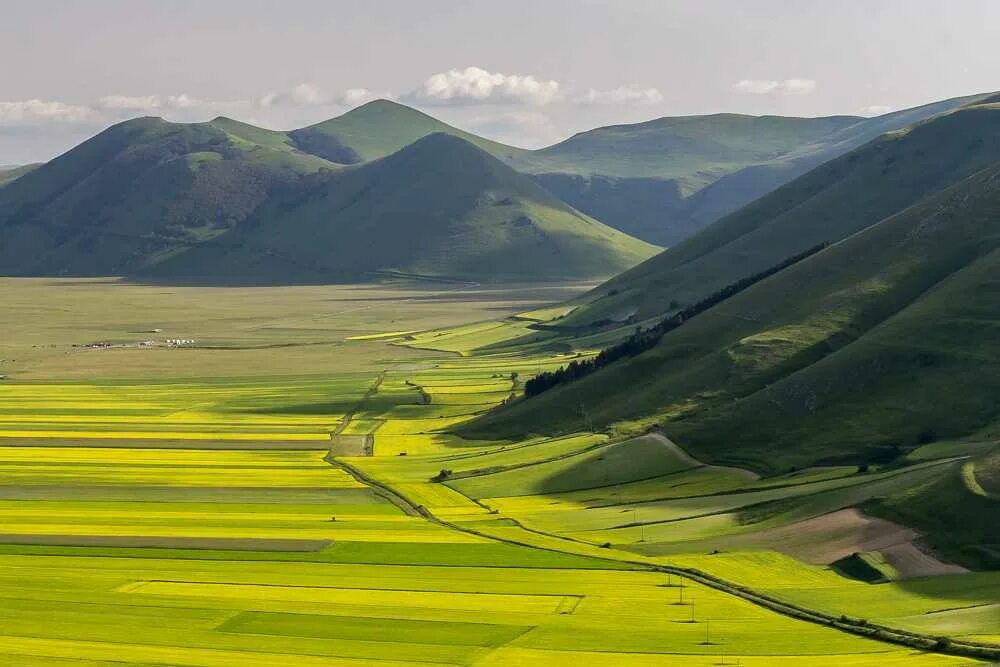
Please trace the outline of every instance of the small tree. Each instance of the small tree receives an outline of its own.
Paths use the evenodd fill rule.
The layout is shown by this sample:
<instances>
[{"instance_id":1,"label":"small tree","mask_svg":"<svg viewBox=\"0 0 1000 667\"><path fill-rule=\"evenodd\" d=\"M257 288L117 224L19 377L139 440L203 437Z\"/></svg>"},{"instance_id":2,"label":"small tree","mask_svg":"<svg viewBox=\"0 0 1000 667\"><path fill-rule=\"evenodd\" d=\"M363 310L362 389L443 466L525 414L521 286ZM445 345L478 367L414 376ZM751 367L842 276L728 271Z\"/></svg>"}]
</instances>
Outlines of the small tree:
<instances>
[{"instance_id":1,"label":"small tree","mask_svg":"<svg viewBox=\"0 0 1000 667\"><path fill-rule=\"evenodd\" d=\"M439 483L444 481L451 477L454 472L448 469L441 469L438 474L432 477L430 481Z\"/></svg>"}]
</instances>

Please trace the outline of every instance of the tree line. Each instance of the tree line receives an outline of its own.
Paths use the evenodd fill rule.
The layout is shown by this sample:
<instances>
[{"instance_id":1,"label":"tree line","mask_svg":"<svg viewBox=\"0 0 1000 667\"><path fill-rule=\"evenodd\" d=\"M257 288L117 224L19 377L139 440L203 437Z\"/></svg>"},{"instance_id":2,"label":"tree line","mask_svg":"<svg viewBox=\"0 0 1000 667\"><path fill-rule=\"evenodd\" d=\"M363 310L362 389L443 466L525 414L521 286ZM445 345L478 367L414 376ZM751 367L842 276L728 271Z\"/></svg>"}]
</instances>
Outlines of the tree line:
<instances>
[{"instance_id":1,"label":"tree line","mask_svg":"<svg viewBox=\"0 0 1000 667\"><path fill-rule=\"evenodd\" d=\"M543 372L524 382L525 397L532 397L556 386L577 380L620 359L633 357L655 346L665 334L679 327L686 321L768 277L818 252L828 246L829 242L824 242L792 256L769 268L728 285L695 303L683 308L647 329L637 328L635 332L621 342L606 348L589 360L575 360L557 370Z\"/></svg>"}]
</instances>

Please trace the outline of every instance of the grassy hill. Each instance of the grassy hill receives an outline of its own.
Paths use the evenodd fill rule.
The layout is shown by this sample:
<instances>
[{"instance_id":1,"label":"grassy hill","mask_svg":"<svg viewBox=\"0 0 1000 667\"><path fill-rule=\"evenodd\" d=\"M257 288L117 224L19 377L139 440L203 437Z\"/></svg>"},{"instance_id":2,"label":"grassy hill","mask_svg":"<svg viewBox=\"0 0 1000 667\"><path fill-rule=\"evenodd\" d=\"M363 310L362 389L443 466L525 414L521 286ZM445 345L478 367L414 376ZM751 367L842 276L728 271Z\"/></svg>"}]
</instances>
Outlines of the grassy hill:
<instances>
[{"instance_id":1,"label":"grassy hill","mask_svg":"<svg viewBox=\"0 0 1000 667\"><path fill-rule=\"evenodd\" d=\"M311 144L338 146L345 165L382 158L430 134L443 133L459 137L498 157L509 161L531 152L488 140L445 123L413 108L387 100L379 99L362 105L338 117L291 132L294 141L304 147Z\"/></svg>"},{"instance_id":2,"label":"grassy hill","mask_svg":"<svg viewBox=\"0 0 1000 667\"><path fill-rule=\"evenodd\" d=\"M336 208L335 197L318 197L317 188L334 187L335 178L310 178L312 173L372 164L432 134L447 134L468 142L534 180L569 206L533 189L529 201L544 201L543 211L518 210L527 219L587 220L581 229L593 231L593 217L633 236L673 243L696 232L713 216L694 218L683 213L693 205L719 212L741 197L752 198L816 159L846 149L860 138L951 107L954 100L874 119L753 117L730 114L669 118L584 132L547 149L528 151L485 140L403 105L379 99L324 123L288 132L271 131L223 117L206 123L183 125L152 118L138 119L115 126L56 159L16 179L0 174L0 225L8 242L0 252L0 270L6 273L86 275L147 272L168 258L214 239L230 248L241 243L233 231L252 218L264 227L293 209L313 221L327 213L301 205L304 191ZM706 244L726 245L705 234L610 286L615 298L599 299L599 291L566 324L657 314L672 302L682 303L744 271L775 259L802 239L778 229L779 241L759 257L728 256L705 250ZM378 251L369 263L352 256L338 259L344 276L390 269L440 275L514 276L517 272L502 251L498 261L470 268L447 258L410 260ZM564 276L606 276L632 265L649 250L626 249L618 236L600 253L564 250L575 267ZM335 267L328 262L312 265L295 248L296 240L273 242L262 237L253 242L291 252L287 269L297 276L330 276ZM432 217L444 209L438 200L451 195L439 184L426 192L409 191L413 203L397 207L397 215ZM509 217L483 208L470 218L470 206L450 201L444 204L459 219L478 219L486 227L500 225ZM668 290L645 290L637 300L632 283L647 283L647 270L671 278ZM758 169L758 176L722 187L723 180L746 168ZM503 244L506 232L495 231L488 239L465 235L488 248ZM558 262L547 269L535 268L527 276L561 276ZM675 281L668 266L681 257L685 279ZM693 248L708 264L687 262ZM728 194L719 197L703 194L718 186ZM531 264L539 255L528 252L520 266ZM773 206L762 210L763 217L782 212ZM186 259L164 265L181 270ZM358 172L380 178L378 169ZM232 274L249 272L230 264ZM708 266L717 257L723 267Z\"/></svg>"},{"instance_id":3,"label":"grassy hill","mask_svg":"<svg viewBox=\"0 0 1000 667\"><path fill-rule=\"evenodd\" d=\"M490 415L467 428L464 434L497 436L579 430L586 422L628 431L659 425L675 440L703 460L747 466L769 474L816 464L884 464L927 442L971 436L993 437L1000 426L1000 339L996 332L1000 257L1000 154L987 160L988 147L1000 152L1000 108L984 106L966 109L888 138L807 176L761 202L768 205L801 198L818 175L839 175L828 190L815 193L825 205L813 207L810 196L788 210L810 210L808 218L755 217L751 206L740 230L774 241L769 228L775 221L811 240L845 225L863 225L862 211L885 211L881 218L831 246L735 295L666 334L653 349ZM901 195L917 182L926 188L920 199ZM934 146L934 157L917 170L922 152ZM728 226L721 222L710 231L721 239ZM961 169L973 172L949 185ZM749 251L729 258L757 258ZM757 254L771 250L762 242Z\"/></svg>"},{"instance_id":4,"label":"grassy hill","mask_svg":"<svg viewBox=\"0 0 1000 667\"><path fill-rule=\"evenodd\" d=\"M971 567L1000 569L1000 534L997 530L996 517L1000 509L1000 450L972 460L955 464L946 474L917 488L869 502L864 506L867 512L913 526L922 532L933 549Z\"/></svg>"},{"instance_id":5,"label":"grassy hill","mask_svg":"<svg viewBox=\"0 0 1000 667\"><path fill-rule=\"evenodd\" d=\"M118 274L131 271L240 225L280 184L287 184L317 170L338 168L330 162L297 151L282 135L225 119L199 124L173 124L158 118L140 118L113 126L65 154L11 182L0 191L0 225L6 241L0 251L0 270L9 274Z\"/></svg>"},{"instance_id":6,"label":"grassy hill","mask_svg":"<svg viewBox=\"0 0 1000 667\"><path fill-rule=\"evenodd\" d=\"M696 301L730 283L767 268L818 243L839 241L947 186L957 182L1000 159L1000 112L991 104L974 104L879 138L816 169L720 221L647 262L595 289L564 324L582 325L601 320L642 320Z\"/></svg>"},{"instance_id":7,"label":"grassy hill","mask_svg":"<svg viewBox=\"0 0 1000 667\"><path fill-rule=\"evenodd\" d=\"M676 179L681 185L681 194L687 194L714 180L719 175L745 165L767 161L821 140L832 133L854 125L863 119L850 116L838 116L823 118L804 118L731 114L715 114L698 116L665 117L641 123L604 127L577 134L567 140L532 153L530 168L534 171L557 171L582 175Z\"/></svg>"},{"instance_id":8,"label":"grassy hill","mask_svg":"<svg viewBox=\"0 0 1000 667\"><path fill-rule=\"evenodd\" d=\"M442 132L461 137L525 173L532 174L541 185L577 209L631 235L661 245L673 245L730 212L823 163L880 135L960 106L978 97L948 100L870 119L850 116L806 118L720 114L660 118L641 123L610 126L583 132L552 146L530 151L487 140L442 122L419 111L388 100L376 100L335 118L288 134L299 148L345 165L383 157L428 134Z\"/></svg>"},{"instance_id":9,"label":"grassy hill","mask_svg":"<svg viewBox=\"0 0 1000 667\"><path fill-rule=\"evenodd\" d=\"M607 227L565 205L524 176L457 136L436 132L383 159L309 179L262 207L250 224L155 266L149 273L159 276L237 276L313 280L366 278L377 272L491 281L498 280L589 278L611 275L656 253L656 248Z\"/></svg>"}]
</instances>

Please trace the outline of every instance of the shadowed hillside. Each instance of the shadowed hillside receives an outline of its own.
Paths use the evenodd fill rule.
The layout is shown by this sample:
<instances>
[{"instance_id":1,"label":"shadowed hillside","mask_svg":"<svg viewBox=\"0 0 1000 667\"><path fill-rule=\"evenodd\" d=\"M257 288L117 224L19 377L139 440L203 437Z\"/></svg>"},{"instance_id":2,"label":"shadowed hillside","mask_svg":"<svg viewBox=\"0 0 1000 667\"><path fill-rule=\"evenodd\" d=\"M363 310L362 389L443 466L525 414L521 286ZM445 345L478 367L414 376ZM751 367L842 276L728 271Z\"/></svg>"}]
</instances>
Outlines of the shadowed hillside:
<instances>
[{"instance_id":1,"label":"shadowed hillside","mask_svg":"<svg viewBox=\"0 0 1000 667\"><path fill-rule=\"evenodd\" d=\"M568 207L527 178L461 138L437 132L385 158L338 173L321 174L282 194L260 211L250 225L162 263L149 273L159 276L239 276L276 279L356 279L386 272L450 278L487 280L590 278L611 275L653 254L657 248L626 236Z\"/></svg>"},{"instance_id":2,"label":"shadowed hillside","mask_svg":"<svg viewBox=\"0 0 1000 667\"><path fill-rule=\"evenodd\" d=\"M579 133L555 145L537 150L526 150L494 142L453 127L419 111L387 100L376 100L338 117L288 134L300 149L346 165L383 157L432 132L442 132L461 137L525 173L533 174L540 184L577 209L631 235L661 245L673 245L716 220L815 167L880 135L960 106L976 98L958 98L872 118L845 116L806 118L720 114L660 118L640 123L610 126Z\"/></svg>"},{"instance_id":3,"label":"shadowed hillside","mask_svg":"<svg viewBox=\"0 0 1000 667\"><path fill-rule=\"evenodd\" d=\"M734 281L763 270L816 244L840 240L1000 160L1000 111L989 105L973 105L879 138L850 153L828 163L733 214L651 260L597 288L583 299L583 304L565 323L577 326L600 320L624 321L651 317L696 301Z\"/></svg>"},{"instance_id":4,"label":"shadowed hillside","mask_svg":"<svg viewBox=\"0 0 1000 667\"><path fill-rule=\"evenodd\" d=\"M997 529L996 517L1000 509L1000 451L957 464L946 474L918 488L867 503L865 510L915 527L928 536L929 543L936 551L973 567L1000 569L1000 533Z\"/></svg>"},{"instance_id":5,"label":"shadowed hillside","mask_svg":"<svg viewBox=\"0 0 1000 667\"><path fill-rule=\"evenodd\" d=\"M934 162L954 175L962 164L972 174L940 191L928 185L948 180L932 168L915 169L920 157L913 145L900 153L904 137L888 137L857 154L875 150L884 166L875 171L870 158L852 161L869 180L866 189L849 169L852 155L832 167L845 170L825 197L825 211L841 211L847 224L858 224L849 213L894 202L900 211L731 297L666 334L653 349L480 419L467 433L490 436L579 430L582 405L593 424L639 430L658 423L671 437L701 458L774 472L820 463L860 464L890 461L925 442L994 433L1000 423L1000 337L996 333L1000 256L1000 158L986 159L997 138L983 132L994 129L1000 109L980 106L914 128L907 136L937 138ZM799 219L805 238L819 238L839 223L817 210L813 216ZM894 199L901 183L927 185L930 192L909 206L906 198ZM775 199L806 191L816 172L774 194ZM742 217L749 229L768 229L765 218ZM840 198L832 197L838 186L853 183ZM710 231L720 236L728 229L722 222ZM906 180L893 173L894 167L909 175Z\"/></svg>"},{"instance_id":6,"label":"shadowed hillside","mask_svg":"<svg viewBox=\"0 0 1000 667\"><path fill-rule=\"evenodd\" d=\"M38 167L41 164L31 164L27 165L4 167L0 167L0 188Z\"/></svg>"},{"instance_id":7,"label":"shadowed hillside","mask_svg":"<svg viewBox=\"0 0 1000 667\"><path fill-rule=\"evenodd\" d=\"M5 241L0 250L0 271L9 274L113 275L130 272L241 225L278 185L297 181L301 175L336 166L315 156L300 153L285 141L284 135L225 119L199 124L174 124L158 118L142 118L115 125L67 153L13 181L0 191L0 225Z\"/></svg>"}]
</instances>

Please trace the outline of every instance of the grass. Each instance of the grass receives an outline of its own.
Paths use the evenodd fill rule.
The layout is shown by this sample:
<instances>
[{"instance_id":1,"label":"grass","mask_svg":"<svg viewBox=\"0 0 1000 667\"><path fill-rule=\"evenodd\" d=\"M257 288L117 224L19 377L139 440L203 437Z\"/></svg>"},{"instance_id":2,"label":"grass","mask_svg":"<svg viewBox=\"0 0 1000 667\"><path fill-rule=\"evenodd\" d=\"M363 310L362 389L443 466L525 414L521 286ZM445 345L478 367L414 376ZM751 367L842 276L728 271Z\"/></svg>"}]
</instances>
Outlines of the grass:
<instances>
[{"instance_id":1,"label":"grass","mask_svg":"<svg viewBox=\"0 0 1000 667\"><path fill-rule=\"evenodd\" d=\"M567 206L529 179L465 140L448 134L432 134L382 159L318 178L283 197L277 196L262 204L254 226L234 228L215 243L200 245L149 267L148 274L159 276L196 276L221 280L242 277L266 282L367 280L382 273L492 282L605 278L655 254L659 248L623 234Z\"/></svg>"},{"instance_id":2,"label":"grass","mask_svg":"<svg viewBox=\"0 0 1000 667\"><path fill-rule=\"evenodd\" d=\"M872 501L865 507L870 512L914 526L927 534L930 544L940 553L946 554L955 560L979 568L996 569L1000 564L1000 540L997 535L995 516L997 505L996 496L988 493L980 482L977 471L983 469L982 479L992 481L1000 455L990 454L952 468L948 474L917 487Z\"/></svg>"},{"instance_id":3,"label":"grass","mask_svg":"<svg viewBox=\"0 0 1000 667\"><path fill-rule=\"evenodd\" d=\"M589 294L565 320L577 325L605 319L623 320L631 314L640 320L673 310L669 303L692 304L724 286L765 269L820 243L839 241L902 210L925 197L964 180L997 161L998 149L995 140L1000 113L996 108L972 104L902 131L888 134L835 159L741 209L651 260L617 277Z\"/></svg>"},{"instance_id":4,"label":"grass","mask_svg":"<svg viewBox=\"0 0 1000 667\"><path fill-rule=\"evenodd\" d=\"M16 664L104 663L221 665L504 664L717 664L723 651L747 664L841 664L955 665L971 662L912 652L776 614L730 594L686 580L684 606L662 575L629 563L696 562L700 568L800 599L819 581L832 592L821 604L838 610L855 611L869 599L863 585L771 551L753 564L732 554L655 556L642 553L625 528L615 549L570 540L591 515L612 517L633 504L680 512L688 491L733 491L705 501L733 508L746 501L835 492L854 479L850 470L825 468L757 481L736 470L705 467L651 437L612 443L605 434L580 433L520 440L464 440L450 429L510 395L512 374L560 363L557 353L435 352L398 345L399 338L344 339L410 329L390 320L410 317L434 329L537 308L549 290L452 292L401 288L157 288L108 282L0 280L12 308L28 314L32 300L50 307L27 321L18 317L0 358L16 360L0 385L3 419L40 426L60 422L65 438L5 438L0 444L0 659ZM199 341L240 330L246 346L162 351L164 376L143 377L133 355L74 349L66 341L150 328L154 309L163 329L183 325ZM374 438L374 456L328 459L326 452L285 440L231 441L227 433L328 434L349 416L352 435ZM907 619L952 600L945 583L910 594L899 584ZM947 619L955 634L991 632L989 617L957 614ZM474 482L490 493L514 488L531 495L475 501L455 488ZM97 303L119 316L80 326L66 308L89 309ZM988 578L963 593L973 605L992 595ZM533 514L557 517L550 534L529 531ZM272 347L289 341L336 340L336 346ZM113 437L140 429L170 435L172 439ZM221 293L236 299L214 317L205 315ZM430 521L397 497L402 496L445 522ZM429 481L442 468L453 471L448 485Z\"/></svg>"},{"instance_id":5,"label":"grass","mask_svg":"<svg viewBox=\"0 0 1000 667\"><path fill-rule=\"evenodd\" d=\"M369 103L336 118L299 131L335 142L338 148L347 147L352 161L377 159L393 153L431 133L441 132L462 138L522 172L532 174L541 185L577 209L631 235L659 245L672 246L717 219L820 164L881 135L973 101L972 97L945 101L869 119L845 116L822 118L755 117L733 114L657 118L647 122L598 128L578 134L553 146L531 151L492 142L439 121L413 109L383 99Z\"/></svg>"},{"instance_id":6,"label":"grass","mask_svg":"<svg viewBox=\"0 0 1000 667\"><path fill-rule=\"evenodd\" d=\"M274 132L221 117L207 123L180 124L156 118L139 118L116 124L61 156L10 181L0 181L0 225L6 241L0 252L0 271L7 275L141 276L147 279L201 280L213 284L272 284L376 281L385 274L499 282L606 278L655 254L660 248L629 236L579 212L476 145L485 142L470 135L422 132L380 159L349 167L301 150L300 133ZM312 139L323 132L314 128L305 132Z\"/></svg>"},{"instance_id":7,"label":"grass","mask_svg":"<svg viewBox=\"0 0 1000 667\"><path fill-rule=\"evenodd\" d=\"M995 160L996 140L985 141L975 152L962 150L933 158L963 165L961 169L923 172L919 193L910 188L917 165L881 166L873 176L874 160L923 151L947 139L974 141L972 135L994 136L1000 125L996 109L972 107L916 127L909 134L887 137L807 176L770 197L770 203L789 204L823 176L834 180L820 200L855 206L851 193L867 175L886 186L870 193L876 217L898 205L919 202L870 226L702 313L664 336L657 346L633 359L620 361L595 374L484 417L457 429L465 437L513 438L573 432L585 427L581 405L593 427L627 435L658 426L704 461L751 468L769 476L818 465L878 465L935 441L992 440L1000 410L996 399L995 298L998 261L996 166L981 170L949 187L950 182ZM758 226L746 222L748 243L773 231L765 215ZM856 222L861 218L824 209L823 215ZM788 208L794 218L809 206ZM691 258L681 264L695 276ZM663 284L676 284L664 273Z\"/></svg>"},{"instance_id":8,"label":"grass","mask_svg":"<svg viewBox=\"0 0 1000 667\"><path fill-rule=\"evenodd\" d=\"M529 467L462 478L448 484L472 498L500 496L539 495L623 484L683 470L691 467L689 463L663 454L663 444L657 440L639 438L576 454L534 464Z\"/></svg>"}]
</instances>

